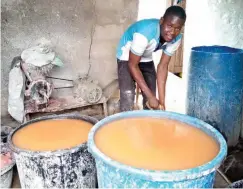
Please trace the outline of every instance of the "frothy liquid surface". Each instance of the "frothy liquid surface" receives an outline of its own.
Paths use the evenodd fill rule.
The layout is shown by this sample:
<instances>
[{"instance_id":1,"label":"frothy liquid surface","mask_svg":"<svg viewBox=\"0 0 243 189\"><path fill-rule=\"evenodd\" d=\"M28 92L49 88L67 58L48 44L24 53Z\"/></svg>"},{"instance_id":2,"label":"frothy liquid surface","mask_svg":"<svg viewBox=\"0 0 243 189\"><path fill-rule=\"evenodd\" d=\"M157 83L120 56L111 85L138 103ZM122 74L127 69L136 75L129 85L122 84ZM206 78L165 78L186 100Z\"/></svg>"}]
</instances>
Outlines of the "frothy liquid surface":
<instances>
[{"instance_id":1,"label":"frothy liquid surface","mask_svg":"<svg viewBox=\"0 0 243 189\"><path fill-rule=\"evenodd\" d=\"M58 120L47 120L34 123L24 127L16 132L13 136L12 140L14 145L22 149L34 151L44 151L64 149L74 147L79 145L87 141L88 136L88 132L91 130L92 124L88 122L80 120L70 119L62 119Z\"/></svg>"},{"instance_id":2,"label":"frothy liquid surface","mask_svg":"<svg viewBox=\"0 0 243 189\"><path fill-rule=\"evenodd\" d=\"M128 119L122 119L108 124L100 128L95 135L95 142L98 148L105 154L115 160L134 167L155 170L179 170L191 168L201 165L210 161L219 153L219 146L215 140L197 128L177 121L167 119L147 118L130 118Z\"/></svg>"}]
</instances>

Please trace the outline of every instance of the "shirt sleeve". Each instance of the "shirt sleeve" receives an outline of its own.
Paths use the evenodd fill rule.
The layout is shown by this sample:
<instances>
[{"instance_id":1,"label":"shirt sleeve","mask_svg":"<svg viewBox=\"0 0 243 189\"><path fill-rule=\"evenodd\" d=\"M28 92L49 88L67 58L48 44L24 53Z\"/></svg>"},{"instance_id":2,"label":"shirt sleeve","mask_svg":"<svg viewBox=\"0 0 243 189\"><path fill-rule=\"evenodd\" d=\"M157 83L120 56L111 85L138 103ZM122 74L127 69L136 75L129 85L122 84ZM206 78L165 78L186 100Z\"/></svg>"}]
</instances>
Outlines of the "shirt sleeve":
<instances>
[{"instance_id":1,"label":"shirt sleeve","mask_svg":"<svg viewBox=\"0 0 243 189\"><path fill-rule=\"evenodd\" d=\"M179 47L181 43L182 36L181 36L174 42L168 43L165 48L164 51L164 53L168 55L168 56L172 56L176 51Z\"/></svg>"},{"instance_id":2,"label":"shirt sleeve","mask_svg":"<svg viewBox=\"0 0 243 189\"><path fill-rule=\"evenodd\" d=\"M143 35L139 33L134 33L133 35L133 39L131 47L131 52L134 54L138 56L142 56L144 52L145 51L148 44L148 39Z\"/></svg>"}]
</instances>

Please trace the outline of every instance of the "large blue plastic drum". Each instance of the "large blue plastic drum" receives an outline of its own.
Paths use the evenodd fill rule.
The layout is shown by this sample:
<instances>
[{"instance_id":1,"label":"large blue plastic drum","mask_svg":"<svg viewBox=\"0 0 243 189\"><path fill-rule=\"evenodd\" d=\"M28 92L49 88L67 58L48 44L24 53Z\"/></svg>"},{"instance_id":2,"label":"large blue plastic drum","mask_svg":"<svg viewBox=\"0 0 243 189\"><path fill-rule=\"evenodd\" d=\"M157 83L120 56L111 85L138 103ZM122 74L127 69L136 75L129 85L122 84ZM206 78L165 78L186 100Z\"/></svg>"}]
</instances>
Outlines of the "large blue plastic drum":
<instances>
[{"instance_id":1,"label":"large blue plastic drum","mask_svg":"<svg viewBox=\"0 0 243 189\"><path fill-rule=\"evenodd\" d=\"M228 146L233 146L237 144L239 138L242 122L243 110L243 50L224 46L199 46L191 49L191 51L188 68L188 75L186 113L191 116L196 117L208 123L213 126L221 132L227 140Z\"/></svg>"}]
</instances>

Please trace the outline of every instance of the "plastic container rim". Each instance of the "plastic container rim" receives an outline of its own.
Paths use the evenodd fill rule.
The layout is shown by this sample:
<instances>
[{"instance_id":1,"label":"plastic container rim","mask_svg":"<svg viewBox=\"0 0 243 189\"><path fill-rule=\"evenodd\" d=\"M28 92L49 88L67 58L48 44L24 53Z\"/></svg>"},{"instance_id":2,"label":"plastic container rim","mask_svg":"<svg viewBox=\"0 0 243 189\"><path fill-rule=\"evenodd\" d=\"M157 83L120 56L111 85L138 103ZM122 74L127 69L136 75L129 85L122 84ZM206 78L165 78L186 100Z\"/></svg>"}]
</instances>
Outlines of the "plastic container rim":
<instances>
[{"instance_id":1,"label":"plastic container rim","mask_svg":"<svg viewBox=\"0 0 243 189\"><path fill-rule=\"evenodd\" d=\"M221 55L232 54L243 54L243 49L233 48L234 47L224 46L215 45L213 46L196 46L191 48L191 52L198 53L213 54ZM205 51L201 50L204 48L225 48L230 49L236 51L234 52L217 52L209 51Z\"/></svg>"},{"instance_id":2,"label":"plastic container rim","mask_svg":"<svg viewBox=\"0 0 243 189\"><path fill-rule=\"evenodd\" d=\"M48 157L52 155L59 156L60 156L67 153L73 153L78 151L82 148L87 148L87 142L81 144L77 146L70 148L63 149L50 151L33 151L19 148L13 144L12 139L13 135L20 129L33 123L34 123L47 120L55 120L68 119L72 119L86 121L94 125L99 121L95 118L89 116L83 115L78 115L72 114L64 115L66 114L62 115L54 115L44 116L39 118L33 119L23 124L16 128L12 131L11 132L8 137L8 143L10 148L13 152L18 154L21 153L21 155L29 156L33 157L40 156Z\"/></svg>"}]
</instances>

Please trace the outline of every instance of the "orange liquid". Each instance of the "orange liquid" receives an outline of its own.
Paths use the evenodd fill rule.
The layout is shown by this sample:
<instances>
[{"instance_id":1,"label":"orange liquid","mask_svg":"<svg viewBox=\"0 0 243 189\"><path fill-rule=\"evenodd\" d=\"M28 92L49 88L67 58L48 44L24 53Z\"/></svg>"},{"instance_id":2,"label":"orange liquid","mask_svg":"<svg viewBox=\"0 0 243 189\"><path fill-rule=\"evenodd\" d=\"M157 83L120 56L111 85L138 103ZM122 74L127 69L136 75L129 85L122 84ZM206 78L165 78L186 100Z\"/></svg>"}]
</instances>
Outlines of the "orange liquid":
<instances>
[{"instance_id":1,"label":"orange liquid","mask_svg":"<svg viewBox=\"0 0 243 189\"><path fill-rule=\"evenodd\" d=\"M62 119L58 120L47 120L34 123L24 127L16 132L13 136L12 140L14 145L22 149L34 151L42 151L57 150L69 148L77 146L87 141L88 136L88 132L91 130L92 124L88 122L80 120L70 119Z\"/></svg>"},{"instance_id":2,"label":"orange liquid","mask_svg":"<svg viewBox=\"0 0 243 189\"><path fill-rule=\"evenodd\" d=\"M201 165L210 161L219 153L219 147L216 141L202 131L194 127L180 122L167 119L145 118L130 118L128 119L124 119L112 122L100 128L95 135L95 142L98 148L105 154L115 160L134 167L155 170L179 170L191 168Z\"/></svg>"}]
</instances>

